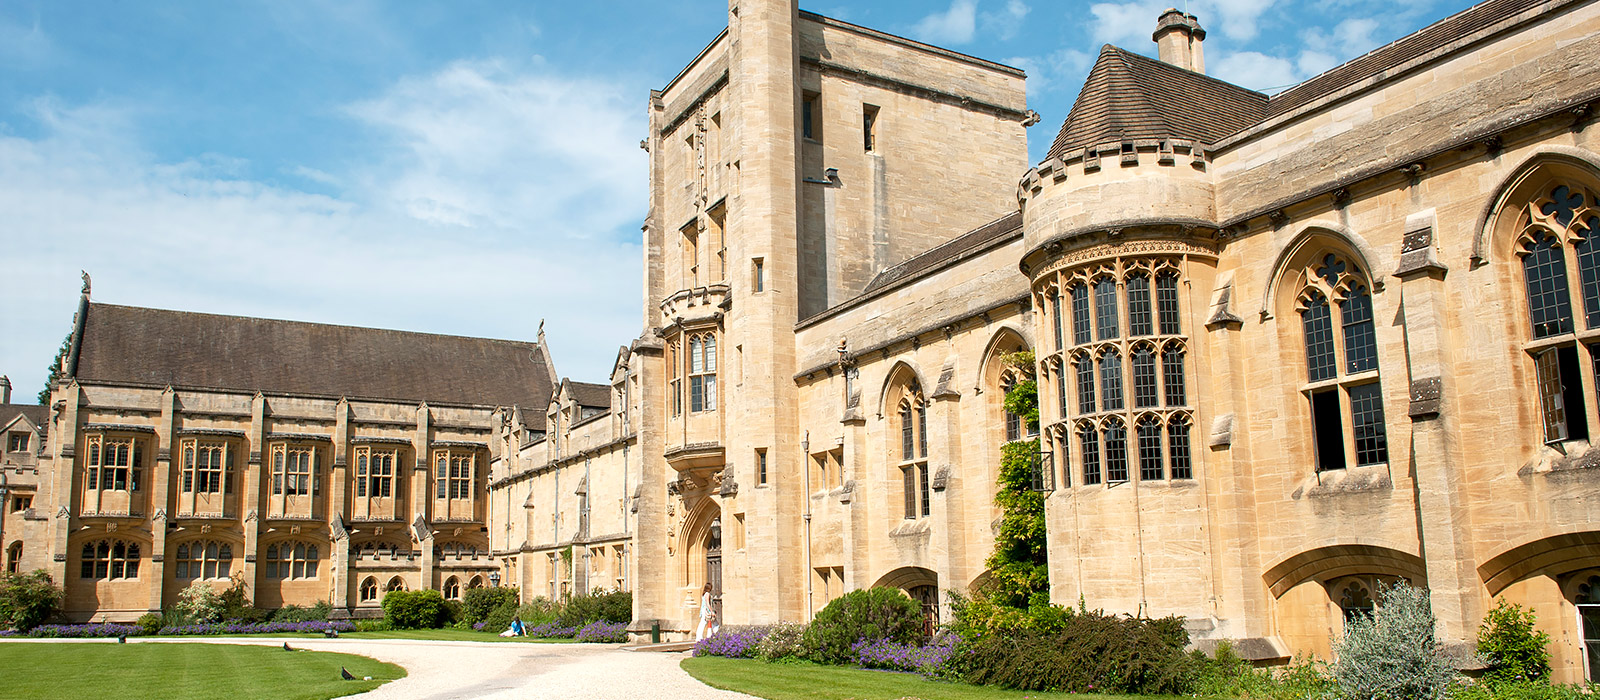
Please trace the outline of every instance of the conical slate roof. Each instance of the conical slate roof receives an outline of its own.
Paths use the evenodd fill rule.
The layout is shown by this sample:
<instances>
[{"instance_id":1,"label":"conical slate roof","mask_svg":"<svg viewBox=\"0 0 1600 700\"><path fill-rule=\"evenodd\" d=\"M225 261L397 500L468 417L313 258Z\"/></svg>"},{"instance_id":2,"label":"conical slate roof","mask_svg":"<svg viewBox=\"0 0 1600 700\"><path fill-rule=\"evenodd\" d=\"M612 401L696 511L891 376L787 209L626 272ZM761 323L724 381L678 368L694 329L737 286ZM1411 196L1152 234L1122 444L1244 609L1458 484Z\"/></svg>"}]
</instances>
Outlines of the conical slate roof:
<instances>
[{"instance_id":1,"label":"conical slate roof","mask_svg":"<svg viewBox=\"0 0 1600 700\"><path fill-rule=\"evenodd\" d=\"M1211 143L1263 120L1267 114L1267 95L1105 44L1050 152L1049 158L1063 157L1074 149L1126 139L1156 139L1167 138Z\"/></svg>"}]
</instances>

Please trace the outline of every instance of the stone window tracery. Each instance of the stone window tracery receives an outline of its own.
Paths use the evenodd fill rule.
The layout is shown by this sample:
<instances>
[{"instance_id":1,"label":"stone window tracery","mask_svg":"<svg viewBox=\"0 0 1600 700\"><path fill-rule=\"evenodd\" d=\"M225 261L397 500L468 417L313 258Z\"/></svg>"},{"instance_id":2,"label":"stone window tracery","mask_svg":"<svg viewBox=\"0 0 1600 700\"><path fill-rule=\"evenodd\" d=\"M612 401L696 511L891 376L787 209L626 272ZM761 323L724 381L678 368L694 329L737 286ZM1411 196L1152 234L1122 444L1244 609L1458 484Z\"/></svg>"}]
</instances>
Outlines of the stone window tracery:
<instances>
[{"instance_id":1,"label":"stone window tracery","mask_svg":"<svg viewBox=\"0 0 1600 700\"><path fill-rule=\"evenodd\" d=\"M87 490L112 491L139 491L143 462L143 442L137 438L96 433L86 437L85 485Z\"/></svg>"},{"instance_id":2,"label":"stone window tracery","mask_svg":"<svg viewBox=\"0 0 1600 700\"><path fill-rule=\"evenodd\" d=\"M109 539L84 543L81 552L81 577L87 579L108 580L138 579L140 560L140 545L135 542L128 542L116 539Z\"/></svg>"},{"instance_id":3,"label":"stone window tracery","mask_svg":"<svg viewBox=\"0 0 1600 700\"><path fill-rule=\"evenodd\" d=\"M1335 253L1324 253L1307 267L1297 301L1306 356L1307 384L1301 389L1310 405L1317 472L1382 464L1388 462L1387 441L1381 386L1379 381L1373 306L1367 278L1357 265ZM1332 308L1339 306L1337 323Z\"/></svg>"},{"instance_id":4,"label":"stone window tracery","mask_svg":"<svg viewBox=\"0 0 1600 700\"><path fill-rule=\"evenodd\" d=\"M1600 228L1600 207L1595 190L1568 182L1554 181L1539 189L1540 194L1521 208L1515 249L1521 264L1528 308L1531 341L1524 347L1533 360L1544 438L1547 444L1590 437L1588 402L1594 393L1583 388L1592 378L1584 376L1586 368L1600 368L1600 240L1595 234ZM1578 280L1577 294L1583 306L1583 321L1581 329L1573 316L1571 283Z\"/></svg>"},{"instance_id":5,"label":"stone window tracery","mask_svg":"<svg viewBox=\"0 0 1600 700\"><path fill-rule=\"evenodd\" d=\"M900 436L898 455L903 489L905 519L915 519L931 515L930 477L928 468L927 405L919 385L914 381L905 387L904 394L897 406L895 414Z\"/></svg>"},{"instance_id":6,"label":"stone window tracery","mask_svg":"<svg viewBox=\"0 0 1600 700\"><path fill-rule=\"evenodd\" d=\"M682 391L681 370L679 352L679 345L677 341L671 341L667 345L668 390L671 415L675 417L682 413Z\"/></svg>"},{"instance_id":7,"label":"stone window tracery","mask_svg":"<svg viewBox=\"0 0 1600 700\"><path fill-rule=\"evenodd\" d=\"M317 448L313 446L284 443L275 443L271 445L272 463L272 495L307 496L320 495L321 475L317 465Z\"/></svg>"},{"instance_id":8,"label":"stone window tracery","mask_svg":"<svg viewBox=\"0 0 1600 700\"><path fill-rule=\"evenodd\" d=\"M178 545L175 558L176 562L175 577L181 579L226 579L230 577L233 552L231 544L212 541L198 541Z\"/></svg>"},{"instance_id":9,"label":"stone window tracery","mask_svg":"<svg viewBox=\"0 0 1600 700\"><path fill-rule=\"evenodd\" d=\"M227 441L213 441L193 439L185 439L180 442L182 459L181 491L187 493L232 494L235 452Z\"/></svg>"},{"instance_id":10,"label":"stone window tracery","mask_svg":"<svg viewBox=\"0 0 1600 700\"><path fill-rule=\"evenodd\" d=\"M709 332L690 336L689 343L688 373L689 383L689 409L691 413L717 410L717 342L715 334Z\"/></svg>"},{"instance_id":11,"label":"stone window tracery","mask_svg":"<svg viewBox=\"0 0 1600 700\"><path fill-rule=\"evenodd\" d=\"M291 580L314 579L318 576L320 553L318 545L301 542L285 542L269 545L265 557L264 574L268 579Z\"/></svg>"},{"instance_id":12,"label":"stone window tracery","mask_svg":"<svg viewBox=\"0 0 1600 700\"><path fill-rule=\"evenodd\" d=\"M359 599L361 603L369 603L378 601L378 585L376 579L372 577L367 577L361 584L359 590Z\"/></svg>"},{"instance_id":13,"label":"stone window tracery","mask_svg":"<svg viewBox=\"0 0 1600 700\"><path fill-rule=\"evenodd\" d=\"M390 498L394 496L394 487L395 465L397 461L397 450L366 447L358 447L356 451L356 496L360 498Z\"/></svg>"},{"instance_id":14,"label":"stone window tracery","mask_svg":"<svg viewBox=\"0 0 1600 700\"><path fill-rule=\"evenodd\" d=\"M1063 434L1077 441L1076 467L1083 485L1124 482L1136 477L1143 482L1193 478L1190 430L1192 419L1187 390L1187 338L1182 335L1179 287L1182 259L1160 256L1117 258L1063 271L1058 283L1072 301L1072 346L1048 362L1057 362ZM1059 448L1057 459L1066 466L1074 461L1064 448Z\"/></svg>"},{"instance_id":15,"label":"stone window tracery","mask_svg":"<svg viewBox=\"0 0 1600 700\"><path fill-rule=\"evenodd\" d=\"M477 458L472 450L434 450L436 478L436 499L470 501L474 498L474 487L476 476L475 462Z\"/></svg>"}]
</instances>

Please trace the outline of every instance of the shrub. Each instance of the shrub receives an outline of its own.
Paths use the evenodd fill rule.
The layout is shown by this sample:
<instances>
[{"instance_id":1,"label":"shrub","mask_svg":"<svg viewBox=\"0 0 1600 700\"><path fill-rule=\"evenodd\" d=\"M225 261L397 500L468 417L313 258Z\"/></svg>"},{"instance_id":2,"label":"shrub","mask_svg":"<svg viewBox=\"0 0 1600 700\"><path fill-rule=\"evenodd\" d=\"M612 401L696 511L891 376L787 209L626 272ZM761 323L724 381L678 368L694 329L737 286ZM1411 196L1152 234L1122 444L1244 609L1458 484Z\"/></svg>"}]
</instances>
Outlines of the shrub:
<instances>
[{"instance_id":1,"label":"shrub","mask_svg":"<svg viewBox=\"0 0 1600 700\"><path fill-rule=\"evenodd\" d=\"M51 624L39 625L28 631L27 636L37 638L107 638L138 635L143 631L140 627L133 625L109 623L60 625Z\"/></svg>"},{"instance_id":2,"label":"shrub","mask_svg":"<svg viewBox=\"0 0 1600 700\"><path fill-rule=\"evenodd\" d=\"M766 635L768 628L759 626L752 627L725 627L716 633L696 642L693 651L693 656L718 656L730 658L752 658L758 645Z\"/></svg>"},{"instance_id":3,"label":"shrub","mask_svg":"<svg viewBox=\"0 0 1600 700\"><path fill-rule=\"evenodd\" d=\"M48 573L42 569L26 573L7 573L0 577L0 624L22 631L30 630L43 622L55 613L60 606L63 598L62 589L54 584Z\"/></svg>"},{"instance_id":4,"label":"shrub","mask_svg":"<svg viewBox=\"0 0 1600 700\"><path fill-rule=\"evenodd\" d=\"M1364 700L1411 700L1444 698L1455 677L1454 665L1442 652L1434 637L1435 621L1426 591L1402 582L1380 589L1378 605L1373 614L1355 617L1345 623L1345 637L1336 643L1333 675L1345 696Z\"/></svg>"},{"instance_id":5,"label":"shrub","mask_svg":"<svg viewBox=\"0 0 1600 700\"><path fill-rule=\"evenodd\" d=\"M227 621L235 621L245 623L252 623L265 621L268 617L267 613L254 607L248 599L247 587L241 574L236 574L231 580L230 586L219 594L221 605L220 619Z\"/></svg>"},{"instance_id":6,"label":"shrub","mask_svg":"<svg viewBox=\"0 0 1600 700\"><path fill-rule=\"evenodd\" d=\"M1200 671L1192 690L1197 695L1207 697L1249 698L1253 700L1305 700L1309 698L1334 698L1335 685L1319 661L1299 660L1277 670L1257 669L1248 661L1238 656L1226 641L1218 646L1213 659L1199 659Z\"/></svg>"},{"instance_id":7,"label":"shrub","mask_svg":"<svg viewBox=\"0 0 1600 700\"><path fill-rule=\"evenodd\" d=\"M512 597L502 601L500 605L489 612L483 620L484 624L483 630L496 633L501 632L508 628L513 619L517 614L518 606L516 598Z\"/></svg>"},{"instance_id":8,"label":"shrub","mask_svg":"<svg viewBox=\"0 0 1600 700\"><path fill-rule=\"evenodd\" d=\"M442 605L441 614L441 626L453 626L458 624L463 626L464 606L462 602L458 600L444 600Z\"/></svg>"},{"instance_id":9,"label":"shrub","mask_svg":"<svg viewBox=\"0 0 1600 700\"><path fill-rule=\"evenodd\" d=\"M158 633L165 635L219 635L301 633L319 633L331 630L342 632L358 631L358 626L346 621L259 622L255 623L234 622L191 625L175 625L162 627Z\"/></svg>"},{"instance_id":10,"label":"shrub","mask_svg":"<svg viewBox=\"0 0 1600 700\"><path fill-rule=\"evenodd\" d=\"M476 588L467 590L463 597L463 604L464 620L470 624L485 620L491 613L508 601L515 605L519 597L519 592L517 588L509 587L496 587L494 588Z\"/></svg>"},{"instance_id":11,"label":"shrub","mask_svg":"<svg viewBox=\"0 0 1600 700\"><path fill-rule=\"evenodd\" d=\"M225 606L220 595L211 585L199 579L192 582L179 593L178 600L174 607L183 621L195 624L207 624L222 620Z\"/></svg>"},{"instance_id":12,"label":"shrub","mask_svg":"<svg viewBox=\"0 0 1600 700\"><path fill-rule=\"evenodd\" d=\"M358 620L353 623L354 631L361 632L374 632L387 631L392 628L387 621L382 619L375 619L371 620Z\"/></svg>"},{"instance_id":13,"label":"shrub","mask_svg":"<svg viewBox=\"0 0 1600 700\"><path fill-rule=\"evenodd\" d=\"M574 626L581 626L590 622L599 621L627 623L632 620L632 593L616 591L618 592L598 592L568 597L559 607L558 619L565 625Z\"/></svg>"},{"instance_id":14,"label":"shrub","mask_svg":"<svg viewBox=\"0 0 1600 700\"><path fill-rule=\"evenodd\" d=\"M596 621L588 624L576 631L575 635L577 642L606 643L619 643L628 641L627 622L616 622Z\"/></svg>"},{"instance_id":15,"label":"shrub","mask_svg":"<svg viewBox=\"0 0 1600 700\"><path fill-rule=\"evenodd\" d=\"M1489 682L1502 684L1518 681L1547 681L1550 673L1548 646L1551 640L1547 633L1535 629L1536 617L1532 610L1525 610L1502 599L1485 616L1478 635L1478 653L1491 666L1483 678Z\"/></svg>"},{"instance_id":16,"label":"shrub","mask_svg":"<svg viewBox=\"0 0 1600 700\"><path fill-rule=\"evenodd\" d=\"M921 642L924 620L920 605L896 588L875 587L850 592L833 600L815 616L804 635L806 655L819 663L839 664L848 663L852 660L851 646L861 640L883 640L900 643Z\"/></svg>"},{"instance_id":17,"label":"shrub","mask_svg":"<svg viewBox=\"0 0 1600 700\"><path fill-rule=\"evenodd\" d=\"M135 624L141 629L142 634L149 635L157 634L163 628L163 614L151 612L139 617Z\"/></svg>"},{"instance_id":18,"label":"shrub","mask_svg":"<svg viewBox=\"0 0 1600 700\"><path fill-rule=\"evenodd\" d=\"M1600 696L1600 683L1591 683L1586 686L1552 684L1547 681L1511 681L1503 682L1476 683L1458 687L1450 696L1452 700L1594 700Z\"/></svg>"},{"instance_id":19,"label":"shrub","mask_svg":"<svg viewBox=\"0 0 1600 700\"><path fill-rule=\"evenodd\" d=\"M285 605L274 612L271 616L270 621L276 623L292 623L327 620L331 610L331 605L326 601L320 601L312 606Z\"/></svg>"},{"instance_id":20,"label":"shrub","mask_svg":"<svg viewBox=\"0 0 1600 700\"><path fill-rule=\"evenodd\" d=\"M1020 689L1141 694L1183 694L1193 685L1200 669L1200 657L1183 651L1189 640L1180 618L1143 619L1084 611L1071 615L1059 631L1048 633L1029 630L992 633L962 644L948 664L947 673L972 683Z\"/></svg>"},{"instance_id":21,"label":"shrub","mask_svg":"<svg viewBox=\"0 0 1600 700\"><path fill-rule=\"evenodd\" d=\"M437 628L443 625L445 612L443 598L438 591L429 589L416 591L394 591L385 595L382 602L386 622L394 629L420 629Z\"/></svg>"},{"instance_id":22,"label":"shrub","mask_svg":"<svg viewBox=\"0 0 1600 700\"><path fill-rule=\"evenodd\" d=\"M804 652L803 640L807 625L800 623L781 622L767 628L765 635L756 645L753 653L754 657L769 662L787 658L800 658Z\"/></svg>"},{"instance_id":23,"label":"shrub","mask_svg":"<svg viewBox=\"0 0 1600 700\"><path fill-rule=\"evenodd\" d=\"M527 636L538 638L572 638L579 632L578 628L562 625L558 622L551 621L536 625L525 627Z\"/></svg>"},{"instance_id":24,"label":"shrub","mask_svg":"<svg viewBox=\"0 0 1600 700\"><path fill-rule=\"evenodd\" d=\"M540 596L518 607L516 614L528 625L539 625L554 622L560 617L561 609L559 604L547 598Z\"/></svg>"}]
</instances>

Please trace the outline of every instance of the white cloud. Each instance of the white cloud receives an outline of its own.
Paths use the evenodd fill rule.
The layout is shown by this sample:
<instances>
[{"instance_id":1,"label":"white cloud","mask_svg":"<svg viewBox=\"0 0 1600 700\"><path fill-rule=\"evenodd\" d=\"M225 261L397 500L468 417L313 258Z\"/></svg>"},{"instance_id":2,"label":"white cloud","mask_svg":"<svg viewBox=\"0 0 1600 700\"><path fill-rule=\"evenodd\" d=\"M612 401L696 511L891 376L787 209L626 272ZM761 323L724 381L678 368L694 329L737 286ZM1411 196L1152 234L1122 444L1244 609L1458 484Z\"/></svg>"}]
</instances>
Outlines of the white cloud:
<instances>
[{"instance_id":1,"label":"white cloud","mask_svg":"<svg viewBox=\"0 0 1600 700\"><path fill-rule=\"evenodd\" d=\"M1022 56L1006 59L1003 63L1024 69L1027 73L1027 90L1030 98L1035 98L1058 87L1069 89L1077 87L1093 63L1094 57L1086 52L1074 49L1062 49L1042 57L1034 57Z\"/></svg>"},{"instance_id":2,"label":"white cloud","mask_svg":"<svg viewBox=\"0 0 1600 700\"><path fill-rule=\"evenodd\" d=\"M1299 78L1294 64L1288 59L1266 55L1258 52L1248 51L1224 55L1220 59L1208 65L1211 74L1220 79L1255 90L1266 90L1270 88L1279 88L1298 82Z\"/></svg>"},{"instance_id":3,"label":"white cloud","mask_svg":"<svg viewBox=\"0 0 1600 700\"><path fill-rule=\"evenodd\" d=\"M530 340L540 317L545 317L559 371L579 379L598 379L608 371L616 349L638 333L640 249L635 237L645 204L644 155L635 145L646 125L612 85L552 75L527 75L496 64L458 64L400 82L384 95L350 109L368 129L400 146L394 158L359 162L345 172L297 171L308 178L356 184L333 197L236 178L237 164L224 156L173 163L156 162L139 147L128 109L99 105L65 107L55 100L38 100L33 109L42 137L0 136L0 202L15 315L0 348L0 370L10 373L21 399L31 396L71 319L80 267L94 274L96 299L116 303Z\"/></svg>"},{"instance_id":4,"label":"white cloud","mask_svg":"<svg viewBox=\"0 0 1600 700\"><path fill-rule=\"evenodd\" d=\"M1023 0L1008 0L1003 9L995 12L984 12L980 14L979 21L985 32L1003 41L1008 41L1015 37L1031 9Z\"/></svg>"},{"instance_id":5,"label":"white cloud","mask_svg":"<svg viewBox=\"0 0 1600 700\"><path fill-rule=\"evenodd\" d=\"M1218 31L1229 38L1243 41L1255 38L1259 31L1258 21L1265 12L1273 6L1272 0L1209 0L1196 4L1190 11L1197 14L1209 15L1215 18L1208 20L1202 17L1202 25L1213 31Z\"/></svg>"},{"instance_id":6,"label":"white cloud","mask_svg":"<svg viewBox=\"0 0 1600 700\"><path fill-rule=\"evenodd\" d=\"M58 48L48 35L44 32L37 17L30 22L23 22L0 15L0 68L40 68L52 62L59 54Z\"/></svg>"},{"instance_id":7,"label":"white cloud","mask_svg":"<svg viewBox=\"0 0 1600 700\"><path fill-rule=\"evenodd\" d=\"M1101 44L1109 43L1133 50L1143 49L1150 39L1159 15L1167 6L1159 2L1128 2L1124 3L1096 3L1089 8L1095 19L1092 34L1096 43Z\"/></svg>"},{"instance_id":8,"label":"white cloud","mask_svg":"<svg viewBox=\"0 0 1600 700\"><path fill-rule=\"evenodd\" d=\"M936 12L925 17L914 25L912 33L916 39L929 43L943 45L956 45L968 43L973 39L976 27L976 0L952 0L950 7L945 12Z\"/></svg>"}]
</instances>

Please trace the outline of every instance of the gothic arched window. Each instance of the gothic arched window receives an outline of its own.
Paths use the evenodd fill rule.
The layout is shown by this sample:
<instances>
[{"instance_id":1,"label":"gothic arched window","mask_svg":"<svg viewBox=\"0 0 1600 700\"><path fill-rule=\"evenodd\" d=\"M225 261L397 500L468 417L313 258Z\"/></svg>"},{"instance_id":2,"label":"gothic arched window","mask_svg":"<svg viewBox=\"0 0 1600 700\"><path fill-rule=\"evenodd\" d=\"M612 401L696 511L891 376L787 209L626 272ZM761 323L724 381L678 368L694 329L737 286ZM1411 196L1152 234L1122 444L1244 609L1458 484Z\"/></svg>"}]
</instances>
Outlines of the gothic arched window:
<instances>
[{"instance_id":1,"label":"gothic arched window","mask_svg":"<svg viewBox=\"0 0 1600 700\"><path fill-rule=\"evenodd\" d=\"M917 519L931 514L931 499L928 464L927 405L918 384L913 380L903 390L895 412L899 436L898 465L903 486L904 519Z\"/></svg>"},{"instance_id":2,"label":"gothic arched window","mask_svg":"<svg viewBox=\"0 0 1600 700\"><path fill-rule=\"evenodd\" d=\"M1519 220L1519 236L1516 249L1521 258L1532 342L1526 348L1533 357L1545 443L1589 438L1589 419L1582 366L1600 367L1600 347L1589 336L1600 328L1600 236L1593 235L1600 227L1600 213L1593 190L1568 183L1554 182L1541 189L1539 196L1527 204ZM1577 292L1583 303L1583 328L1575 322L1571 301L1573 279L1579 280Z\"/></svg>"},{"instance_id":3,"label":"gothic arched window","mask_svg":"<svg viewBox=\"0 0 1600 700\"><path fill-rule=\"evenodd\" d=\"M1324 471L1387 463L1388 457L1381 386L1378 375L1376 340L1371 294L1364 274L1354 263L1328 252L1308 266L1298 303L1305 349L1308 385L1302 390L1310 402L1317 471ZM1339 321L1334 320L1334 305L1338 307Z\"/></svg>"}]
</instances>

